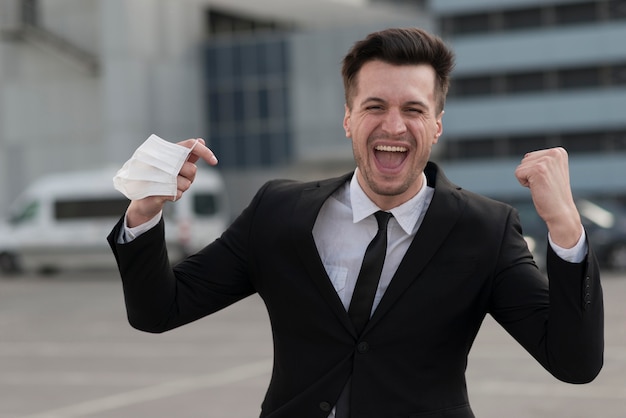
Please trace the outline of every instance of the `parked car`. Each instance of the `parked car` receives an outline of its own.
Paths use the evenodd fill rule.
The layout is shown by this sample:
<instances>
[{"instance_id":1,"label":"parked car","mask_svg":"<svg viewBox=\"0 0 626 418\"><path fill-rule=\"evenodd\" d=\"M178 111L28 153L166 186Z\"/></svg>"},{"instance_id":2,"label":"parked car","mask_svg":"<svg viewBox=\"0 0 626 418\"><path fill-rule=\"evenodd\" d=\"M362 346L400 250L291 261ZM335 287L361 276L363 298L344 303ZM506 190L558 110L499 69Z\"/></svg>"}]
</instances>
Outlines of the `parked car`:
<instances>
[{"instance_id":1,"label":"parked car","mask_svg":"<svg viewBox=\"0 0 626 418\"><path fill-rule=\"evenodd\" d=\"M626 208L610 199L590 198L576 198L576 204L589 241L592 246L602 268L614 270L626 270ZM536 212L532 200L528 199L518 199L506 200L506 202L518 209L524 234L529 242L535 247L531 249L538 260L537 262L542 268L547 242L547 229L545 224Z\"/></svg>"},{"instance_id":2,"label":"parked car","mask_svg":"<svg viewBox=\"0 0 626 418\"><path fill-rule=\"evenodd\" d=\"M617 203L607 199L606 200L578 199L576 203L582 218L589 240L592 245L602 267L606 267L613 270L626 270L626 209Z\"/></svg>"},{"instance_id":3,"label":"parked car","mask_svg":"<svg viewBox=\"0 0 626 418\"><path fill-rule=\"evenodd\" d=\"M113 187L114 170L101 170L73 172L45 176L29 186L10 208L8 219L0 225L0 271L14 273L24 270L43 272L53 272L66 269L106 268L115 266L114 258L106 240L107 234L124 212L129 203L128 199ZM225 228L229 219L225 189L221 176L213 169L203 169L198 172L194 185L178 202L165 204L164 215L166 219L166 239L170 260L175 261L187 254L196 251L217 237Z\"/></svg>"}]
</instances>

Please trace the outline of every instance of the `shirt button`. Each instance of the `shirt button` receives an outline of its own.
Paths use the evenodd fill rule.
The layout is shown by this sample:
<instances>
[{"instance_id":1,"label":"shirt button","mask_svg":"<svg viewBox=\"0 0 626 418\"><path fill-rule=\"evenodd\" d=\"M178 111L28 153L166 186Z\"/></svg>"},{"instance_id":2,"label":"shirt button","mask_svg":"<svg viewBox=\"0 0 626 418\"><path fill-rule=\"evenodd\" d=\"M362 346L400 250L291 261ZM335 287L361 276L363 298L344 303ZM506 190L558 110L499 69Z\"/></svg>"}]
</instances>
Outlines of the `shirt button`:
<instances>
[{"instance_id":1,"label":"shirt button","mask_svg":"<svg viewBox=\"0 0 626 418\"><path fill-rule=\"evenodd\" d=\"M332 405L328 402L324 401L319 404L320 409L325 412L330 412L332 408Z\"/></svg>"},{"instance_id":2,"label":"shirt button","mask_svg":"<svg viewBox=\"0 0 626 418\"><path fill-rule=\"evenodd\" d=\"M364 353L368 352L370 347L368 343L366 342L360 342L357 346L357 351L360 353Z\"/></svg>"}]
</instances>

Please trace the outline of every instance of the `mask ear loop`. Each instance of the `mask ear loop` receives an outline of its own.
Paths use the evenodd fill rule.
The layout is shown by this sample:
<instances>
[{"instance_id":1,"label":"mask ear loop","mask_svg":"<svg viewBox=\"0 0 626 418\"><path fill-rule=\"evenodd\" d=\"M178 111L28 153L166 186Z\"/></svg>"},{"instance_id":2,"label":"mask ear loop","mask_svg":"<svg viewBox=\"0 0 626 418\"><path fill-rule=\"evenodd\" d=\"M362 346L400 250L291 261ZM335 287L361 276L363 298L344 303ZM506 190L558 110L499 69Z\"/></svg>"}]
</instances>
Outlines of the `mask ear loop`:
<instances>
[{"instance_id":1,"label":"mask ear loop","mask_svg":"<svg viewBox=\"0 0 626 418\"><path fill-rule=\"evenodd\" d=\"M185 160L186 161L193 150L198 143L200 141L196 138L192 146L189 148L187 156ZM177 198L177 194L176 193L173 197L172 202L176 202ZM183 163L184 165L184 162Z\"/></svg>"},{"instance_id":2,"label":"mask ear loop","mask_svg":"<svg viewBox=\"0 0 626 418\"><path fill-rule=\"evenodd\" d=\"M194 143L189 150L189 153L191 153L197 144L198 144L199 140L197 137L194 142Z\"/></svg>"}]
</instances>

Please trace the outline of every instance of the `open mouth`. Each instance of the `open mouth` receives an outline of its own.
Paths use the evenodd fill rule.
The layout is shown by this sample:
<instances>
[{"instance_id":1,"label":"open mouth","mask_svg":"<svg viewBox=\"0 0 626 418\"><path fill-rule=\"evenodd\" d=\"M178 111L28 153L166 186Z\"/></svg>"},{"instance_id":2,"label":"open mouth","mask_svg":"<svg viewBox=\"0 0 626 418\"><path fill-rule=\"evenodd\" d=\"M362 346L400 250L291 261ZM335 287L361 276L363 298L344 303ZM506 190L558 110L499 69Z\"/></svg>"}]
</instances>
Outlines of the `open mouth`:
<instances>
[{"instance_id":1,"label":"open mouth","mask_svg":"<svg viewBox=\"0 0 626 418\"><path fill-rule=\"evenodd\" d=\"M380 167L384 169L391 170L396 169L402 165L405 160L407 156L408 151L407 147L399 146L379 145L374 148L374 155L377 162Z\"/></svg>"}]
</instances>

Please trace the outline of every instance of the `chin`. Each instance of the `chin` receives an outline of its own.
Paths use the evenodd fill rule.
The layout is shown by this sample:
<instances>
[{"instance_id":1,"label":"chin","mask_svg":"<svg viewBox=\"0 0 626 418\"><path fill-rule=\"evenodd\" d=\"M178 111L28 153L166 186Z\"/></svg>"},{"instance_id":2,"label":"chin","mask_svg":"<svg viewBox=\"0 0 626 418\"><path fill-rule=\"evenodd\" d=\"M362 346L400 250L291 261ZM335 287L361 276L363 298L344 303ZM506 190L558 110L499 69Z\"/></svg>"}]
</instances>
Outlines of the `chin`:
<instances>
[{"instance_id":1,"label":"chin","mask_svg":"<svg viewBox=\"0 0 626 418\"><path fill-rule=\"evenodd\" d=\"M390 197L394 196L398 196L403 194L407 192L408 188L403 184L382 184L378 183L371 187L372 191L378 195Z\"/></svg>"}]
</instances>

